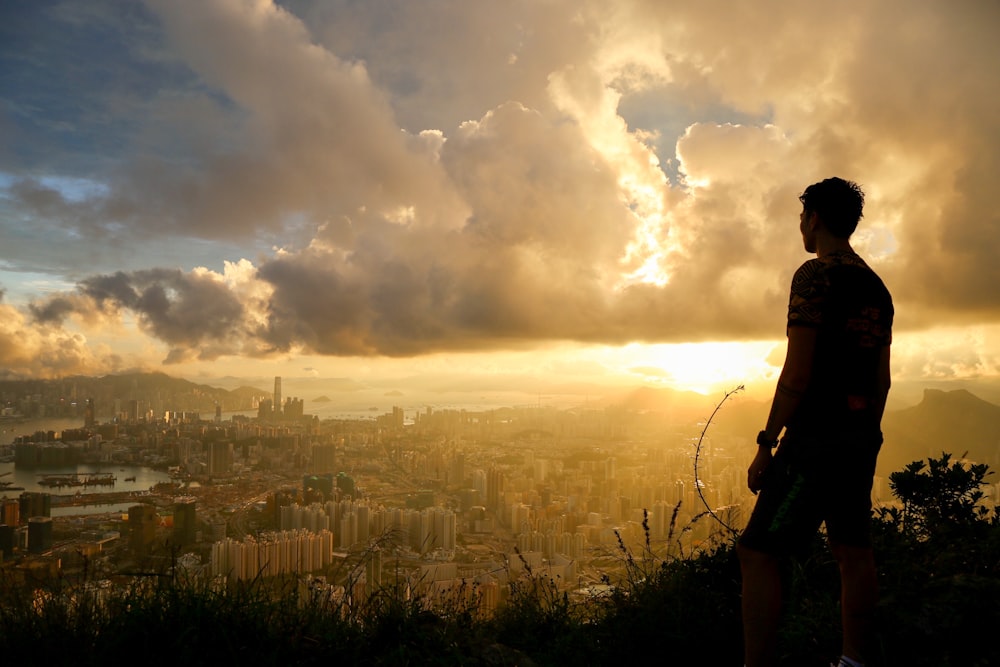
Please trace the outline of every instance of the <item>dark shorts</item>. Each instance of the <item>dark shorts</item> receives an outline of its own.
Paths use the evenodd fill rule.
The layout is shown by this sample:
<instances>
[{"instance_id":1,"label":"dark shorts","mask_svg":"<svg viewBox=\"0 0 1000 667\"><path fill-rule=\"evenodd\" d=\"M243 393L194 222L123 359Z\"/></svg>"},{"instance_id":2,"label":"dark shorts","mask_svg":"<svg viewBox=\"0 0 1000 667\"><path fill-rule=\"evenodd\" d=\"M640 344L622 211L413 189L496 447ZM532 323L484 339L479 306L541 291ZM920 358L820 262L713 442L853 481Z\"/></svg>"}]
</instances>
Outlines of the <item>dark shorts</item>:
<instances>
[{"instance_id":1,"label":"dark shorts","mask_svg":"<svg viewBox=\"0 0 1000 667\"><path fill-rule=\"evenodd\" d=\"M765 471L761 490L747 526L739 539L739 543L748 548L776 555L787 555L804 546L815 534L821 523L825 522L827 535L831 541L845 545L865 547L871 545L871 492L876 460L882 441L881 432L800 436L794 435L783 438L771 463Z\"/></svg>"}]
</instances>

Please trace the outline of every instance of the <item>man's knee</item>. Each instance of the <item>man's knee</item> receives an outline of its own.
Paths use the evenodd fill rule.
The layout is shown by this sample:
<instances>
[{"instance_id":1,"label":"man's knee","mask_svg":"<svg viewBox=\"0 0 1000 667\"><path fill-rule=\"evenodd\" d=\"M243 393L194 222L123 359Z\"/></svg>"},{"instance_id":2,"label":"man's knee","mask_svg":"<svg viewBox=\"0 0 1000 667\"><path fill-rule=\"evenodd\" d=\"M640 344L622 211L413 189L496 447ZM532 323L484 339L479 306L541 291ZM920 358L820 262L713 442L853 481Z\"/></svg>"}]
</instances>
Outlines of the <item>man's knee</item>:
<instances>
[{"instance_id":1,"label":"man's knee","mask_svg":"<svg viewBox=\"0 0 1000 667\"><path fill-rule=\"evenodd\" d=\"M743 571L751 570L761 568L773 568L778 561L776 557L768 553L751 548L746 546L741 543L737 543L736 549L737 555Z\"/></svg>"},{"instance_id":2,"label":"man's knee","mask_svg":"<svg viewBox=\"0 0 1000 667\"><path fill-rule=\"evenodd\" d=\"M873 570L875 566L874 559L874 553L871 546L860 546L848 545L832 541L830 541L830 547L833 554L838 563L841 572L853 572Z\"/></svg>"}]
</instances>

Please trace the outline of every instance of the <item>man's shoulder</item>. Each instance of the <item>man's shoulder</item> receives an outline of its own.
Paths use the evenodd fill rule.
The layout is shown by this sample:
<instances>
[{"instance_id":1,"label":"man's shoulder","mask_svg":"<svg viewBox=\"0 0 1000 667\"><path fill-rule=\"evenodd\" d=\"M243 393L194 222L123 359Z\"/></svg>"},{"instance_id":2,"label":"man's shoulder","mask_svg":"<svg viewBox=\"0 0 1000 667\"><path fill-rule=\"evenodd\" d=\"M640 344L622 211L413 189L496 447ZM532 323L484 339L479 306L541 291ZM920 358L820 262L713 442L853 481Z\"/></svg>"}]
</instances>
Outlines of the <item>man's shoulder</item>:
<instances>
[{"instance_id":1,"label":"man's shoulder","mask_svg":"<svg viewBox=\"0 0 1000 667\"><path fill-rule=\"evenodd\" d=\"M795 273L797 275L805 273L806 274L810 274L825 269L825 263L822 257L814 257L802 263L798 268Z\"/></svg>"},{"instance_id":2,"label":"man's shoulder","mask_svg":"<svg viewBox=\"0 0 1000 667\"><path fill-rule=\"evenodd\" d=\"M891 301L891 296L881 277L858 256L854 254L846 254L838 257L824 268L827 275L827 280L836 285L842 285L847 292L871 299L881 299Z\"/></svg>"},{"instance_id":3,"label":"man's shoulder","mask_svg":"<svg viewBox=\"0 0 1000 667\"><path fill-rule=\"evenodd\" d=\"M800 292L805 288L818 282L825 282L828 265L820 258L813 258L803 263L796 271L793 276L792 283L792 289L793 293Z\"/></svg>"},{"instance_id":4,"label":"man's shoulder","mask_svg":"<svg viewBox=\"0 0 1000 667\"><path fill-rule=\"evenodd\" d=\"M804 289L809 290L845 280L852 282L859 280L866 282L877 282L884 290L884 285L875 271L859 256L853 253L836 253L827 256L813 258L806 261L796 270L792 282L792 292L799 292Z\"/></svg>"},{"instance_id":5,"label":"man's shoulder","mask_svg":"<svg viewBox=\"0 0 1000 667\"><path fill-rule=\"evenodd\" d=\"M838 253L831 255L810 259L800 266L793 277L789 302L788 325L820 326L828 318L828 311L839 312L844 308L875 308L887 322L892 323L893 309L891 296L881 279L860 257L852 253Z\"/></svg>"}]
</instances>

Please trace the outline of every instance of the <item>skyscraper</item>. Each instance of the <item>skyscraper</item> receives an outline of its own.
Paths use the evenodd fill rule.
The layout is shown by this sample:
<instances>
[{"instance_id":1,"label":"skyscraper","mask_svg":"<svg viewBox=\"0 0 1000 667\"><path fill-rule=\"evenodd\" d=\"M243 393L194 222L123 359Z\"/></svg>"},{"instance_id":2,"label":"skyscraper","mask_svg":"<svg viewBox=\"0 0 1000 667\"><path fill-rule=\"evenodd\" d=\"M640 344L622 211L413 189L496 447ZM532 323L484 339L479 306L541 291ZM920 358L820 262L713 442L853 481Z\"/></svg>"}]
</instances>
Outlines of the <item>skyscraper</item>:
<instances>
[{"instance_id":1,"label":"skyscraper","mask_svg":"<svg viewBox=\"0 0 1000 667\"><path fill-rule=\"evenodd\" d=\"M44 553L52 548L52 519L49 517L39 517L31 517L28 521L28 549L30 553L37 554Z\"/></svg>"},{"instance_id":2,"label":"skyscraper","mask_svg":"<svg viewBox=\"0 0 1000 667\"><path fill-rule=\"evenodd\" d=\"M14 499L7 499L5 496L0 502L0 524L5 524L9 526L16 527L20 525L20 504L18 500Z\"/></svg>"},{"instance_id":3,"label":"skyscraper","mask_svg":"<svg viewBox=\"0 0 1000 667\"><path fill-rule=\"evenodd\" d=\"M176 545L186 545L195 542L196 526L196 499L193 497L179 497L174 499L174 505L173 540Z\"/></svg>"},{"instance_id":4,"label":"skyscraper","mask_svg":"<svg viewBox=\"0 0 1000 667\"><path fill-rule=\"evenodd\" d=\"M274 384L273 409L276 417L280 415L282 410L281 387L281 377L275 375Z\"/></svg>"},{"instance_id":5,"label":"skyscraper","mask_svg":"<svg viewBox=\"0 0 1000 667\"><path fill-rule=\"evenodd\" d=\"M5 559L12 559L15 542L14 533L14 527L0 522L0 563Z\"/></svg>"},{"instance_id":6,"label":"skyscraper","mask_svg":"<svg viewBox=\"0 0 1000 667\"><path fill-rule=\"evenodd\" d=\"M336 472L335 444L317 444L312 446L312 472L317 473L331 473Z\"/></svg>"},{"instance_id":7,"label":"skyscraper","mask_svg":"<svg viewBox=\"0 0 1000 667\"><path fill-rule=\"evenodd\" d=\"M51 495L47 493L25 492L19 496L19 514L24 520L37 516L51 516Z\"/></svg>"},{"instance_id":8,"label":"skyscraper","mask_svg":"<svg viewBox=\"0 0 1000 667\"><path fill-rule=\"evenodd\" d=\"M94 400L91 398L86 399L85 416L85 421L84 426L87 428L91 428L96 425L96 421Z\"/></svg>"},{"instance_id":9,"label":"skyscraper","mask_svg":"<svg viewBox=\"0 0 1000 667\"><path fill-rule=\"evenodd\" d=\"M210 475L226 475L230 473L233 456L233 444L230 442L217 442L209 443L208 462L208 471Z\"/></svg>"},{"instance_id":10,"label":"skyscraper","mask_svg":"<svg viewBox=\"0 0 1000 667\"><path fill-rule=\"evenodd\" d=\"M136 554L147 554L155 540L158 521L155 506L144 504L130 506L128 513L129 535L130 546Z\"/></svg>"}]
</instances>

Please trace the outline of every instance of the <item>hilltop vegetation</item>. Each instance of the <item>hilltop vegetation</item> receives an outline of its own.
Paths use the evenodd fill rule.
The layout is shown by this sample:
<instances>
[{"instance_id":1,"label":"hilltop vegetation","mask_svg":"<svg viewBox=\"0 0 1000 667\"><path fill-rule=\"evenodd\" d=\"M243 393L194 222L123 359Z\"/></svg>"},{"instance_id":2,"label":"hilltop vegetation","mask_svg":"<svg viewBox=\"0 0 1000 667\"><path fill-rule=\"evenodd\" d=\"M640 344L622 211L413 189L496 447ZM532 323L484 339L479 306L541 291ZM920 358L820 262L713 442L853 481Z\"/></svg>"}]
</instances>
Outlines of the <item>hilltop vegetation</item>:
<instances>
[{"instance_id":1,"label":"hilltop vegetation","mask_svg":"<svg viewBox=\"0 0 1000 667\"><path fill-rule=\"evenodd\" d=\"M529 575L510 582L508 603L492 616L481 615L474 586L450 603L429 611L424 598L407 596L405 586L388 586L363 602L316 597L298 581L256 582L225 588L188 584L168 572L136 578L112 592L63 580L21 587L5 576L0 598L0 654L14 662L103 665L125 657L152 665L248 661L252 664L489 665L610 665L634 661L715 665L740 664L739 573L731 539L711 549L668 557L618 550L619 568L606 594L575 602L543 578ZM1000 649L992 636L1000 616L1000 523L996 512L982 505L990 474L986 465L964 465L946 455L912 464L890 476L899 505L875 511L875 537L881 590L876 639L869 665L1000 665ZM781 665L824 665L839 652L837 571L819 536L790 568L780 644Z\"/></svg>"}]
</instances>

